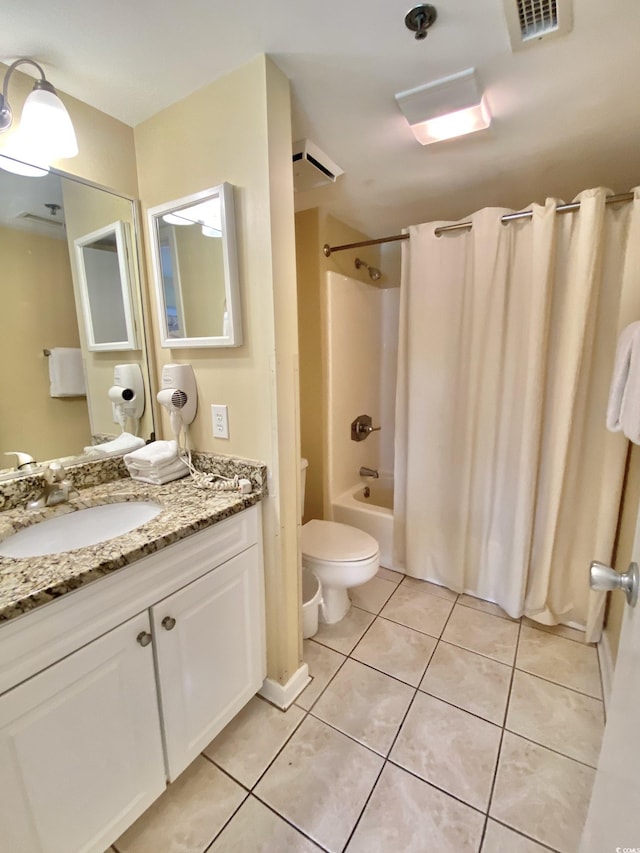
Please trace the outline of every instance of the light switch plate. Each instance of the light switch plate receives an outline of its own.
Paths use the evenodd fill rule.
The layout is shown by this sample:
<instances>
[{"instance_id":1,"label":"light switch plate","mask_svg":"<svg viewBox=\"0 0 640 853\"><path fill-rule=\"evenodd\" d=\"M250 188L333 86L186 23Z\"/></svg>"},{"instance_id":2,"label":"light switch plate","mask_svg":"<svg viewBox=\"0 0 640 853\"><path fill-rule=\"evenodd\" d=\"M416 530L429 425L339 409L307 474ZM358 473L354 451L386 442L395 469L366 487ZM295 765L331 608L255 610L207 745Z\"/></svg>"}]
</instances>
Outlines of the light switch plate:
<instances>
[{"instance_id":1,"label":"light switch plate","mask_svg":"<svg viewBox=\"0 0 640 853\"><path fill-rule=\"evenodd\" d=\"M227 405L220 405L212 404L211 406L213 433L214 438L229 439L229 432L228 409Z\"/></svg>"}]
</instances>

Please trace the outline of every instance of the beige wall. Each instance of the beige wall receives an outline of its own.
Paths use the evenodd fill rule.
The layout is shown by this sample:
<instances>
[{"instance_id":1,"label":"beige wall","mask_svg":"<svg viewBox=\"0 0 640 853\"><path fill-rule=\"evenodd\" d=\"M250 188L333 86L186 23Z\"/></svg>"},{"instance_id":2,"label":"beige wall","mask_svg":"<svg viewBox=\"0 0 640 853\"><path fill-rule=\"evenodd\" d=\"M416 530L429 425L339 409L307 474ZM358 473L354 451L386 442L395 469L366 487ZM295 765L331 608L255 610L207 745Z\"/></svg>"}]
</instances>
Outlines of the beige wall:
<instances>
[{"instance_id":1,"label":"beige wall","mask_svg":"<svg viewBox=\"0 0 640 853\"><path fill-rule=\"evenodd\" d=\"M299 319L301 438L302 455L309 460L306 483L305 520L324 517L328 478L326 425L327 415L325 403L326 389L327 342L325 338L326 271L338 272L364 282L370 282L367 271L363 268L356 270L354 263L356 256L374 266L380 265L380 247L368 247L357 250L347 250L325 257L322 251L323 244L336 245L370 239L368 235L351 228L334 217L325 214L316 208L296 213L296 257Z\"/></svg>"},{"instance_id":2,"label":"beige wall","mask_svg":"<svg viewBox=\"0 0 640 853\"><path fill-rule=\"evenodd\" d=\"M0 454L12 450L27 452L39 461L79 453L90 440L90 430L86 398L50 398L48 364L42 349L55 347L80 347L66 240L36 234L32 232L0 227L0 255L2 262L3 329L0 352L3 365L3 416L0 420ZM16 460L0 455L0 468L14 467Z\"/></svg>"},{"instance_id":3,"label":"beige wall","mask_svg":"<svg viewBox=\"0 0 640 853\"><path fill-rule=\"evenodd\" d=\"M199 396L198 413L191 429L191 444L198 449L262 460L269 466L269 498L263 503L267 614L268 676L284 684L299 666L299 585L297 531L298 406L297 341L293 205L289 88L287 79L269 60L262 56L156 115L135 128L140 194L144 210L227 181L234 186L244 338L245 343L238 348L174 349L155 348L157 367L172 361L190 363L194 367ZM215 402L229 407L230 440L213 439L210 406ZM161 428L165 437L170 432L164 413Z\"/></svg>"},{"instance_id":4,"label":"beige wall","mask_svg":"<svg viewBox=\"0 0 640 853\"><path fill-rule=\"evenodd\" d=\"M73 277L78 327L81 331L81 340L86 371L92 428L93 434L114 435L120 434L120 426L114 423L111 403L108 398L108 390L113 384L113 373L115 364L136 363L140 365L145 383L145 409L138 430L139 435L148 440L153 429L153 404L149 386L146 366L147 358L142 317L141 291L138 273L137 255L134 244L129 247L132 252L129 266L131 278L131 291L138 343L137 350L97 352L87 349L87 336L80 294L79 278L74 240L119 221L124 222L134 243L135 227L132 203L120 197L74 181L63 181L63 193L68 249ZM127 427L132 430L133 424L129 420Z\"/></svg>"},{"instance_id":5,"label":"beige wall","mask_svg":"<svg viewBox=\"0 0 640 853\"><path fill-rule=\"evenodd\" d=\"M631 449L628 461L620 515L614 566L618 572L626 572L630 563L638 513L640 506L640 446L630 445ZM617 657L622 621L626 604L625 596L619 592L609 594L609 598L605 630L614 661Z\"/></svg>"},{"instance_id":6,"label":"beige wall","mask_svg":"<svg viewBox=\"0 0 640 853\"><path fill-rule=\"evenodd\" d=\"M186 331L188 337L205 337L223 334L223 316L225 308L225 290L222 239L203 236L201 227L197 225L189 226L174 226L176 252Z\"/></svg>"}]
</instances>

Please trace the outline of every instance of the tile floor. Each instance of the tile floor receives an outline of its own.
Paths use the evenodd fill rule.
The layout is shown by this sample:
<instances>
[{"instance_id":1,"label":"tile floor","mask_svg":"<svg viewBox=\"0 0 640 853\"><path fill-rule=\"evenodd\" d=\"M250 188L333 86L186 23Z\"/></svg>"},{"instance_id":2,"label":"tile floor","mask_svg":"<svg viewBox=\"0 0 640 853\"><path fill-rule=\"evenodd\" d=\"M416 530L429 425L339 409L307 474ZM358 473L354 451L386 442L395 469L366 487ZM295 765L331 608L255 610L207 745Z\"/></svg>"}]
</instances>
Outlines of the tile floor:
<instances>
[{"instance_id":1,"label":"tile floor","mask_svg":"<svg viewBox=\"0 0 640 853\"><path fill-rule=\"evenodd\" d=\"M118 853L339 853L535 853L576 851L587 809L604 723L601 685L596 649L581 643L581 633L566 628L542 630L526 619L514 621L495 605L382 569L372 581L352 593L354 607L340 625L322 626L313 641L305 641L305 655L313 680L285 714L256 696L171 787L111 848Z\"/></svg>"}]
</instances>

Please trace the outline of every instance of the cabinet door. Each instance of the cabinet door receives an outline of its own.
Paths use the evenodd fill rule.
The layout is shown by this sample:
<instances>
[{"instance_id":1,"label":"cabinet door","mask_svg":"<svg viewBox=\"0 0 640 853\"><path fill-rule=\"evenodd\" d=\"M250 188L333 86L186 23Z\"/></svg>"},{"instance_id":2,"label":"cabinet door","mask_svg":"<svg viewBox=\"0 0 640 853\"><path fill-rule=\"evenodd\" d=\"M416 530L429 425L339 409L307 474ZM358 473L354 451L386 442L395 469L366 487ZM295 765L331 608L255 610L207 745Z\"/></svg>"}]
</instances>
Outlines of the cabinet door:
<instances>
[{"instance_id":1,"label":"cabinet door","mask_svg":"<svg viewBox=\"0 0 640 853\"><path fill-rule=\"evenodd\" d=\"M164 729L168 776L171 782L182 771L260 688L265 674L264 651L264 615L261 566L257 546L253 546L151 608Z\"/></svg>"},{"instance_id":2,"label":"cabinet door","mask_svg":"<svg viewBox=\"0 0 640 853\"><path fill-rule=\"evenodd\" d=\"M140 614L0 697L0 852L7 853L100 853L166 789L153 661L152 646L142 647L137 641L138 634L149 631L148 612Z\"/></svg>"}]
</instances>

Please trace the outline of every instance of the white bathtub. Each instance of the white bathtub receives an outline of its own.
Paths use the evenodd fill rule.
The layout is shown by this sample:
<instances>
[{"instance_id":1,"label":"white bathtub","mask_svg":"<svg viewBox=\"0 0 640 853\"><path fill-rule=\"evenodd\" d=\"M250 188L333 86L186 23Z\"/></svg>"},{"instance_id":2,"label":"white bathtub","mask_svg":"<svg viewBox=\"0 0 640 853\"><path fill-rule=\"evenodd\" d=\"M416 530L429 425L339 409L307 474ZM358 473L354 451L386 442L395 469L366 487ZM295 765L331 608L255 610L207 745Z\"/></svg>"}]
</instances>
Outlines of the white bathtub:
<instances>
[{"instance_id":1,"label":"white bathtub","mask_svg":"<svg viewBox=\"0 0 640 853\"><path fill-rule=\"evenodd\" d=\"M394 568L392 561L393 531L393 477L383 475L378 479L367 479L366 484L361 482L337 498L332 504L332 512L334 521L354 526L370 534L378 541L380 548L380 562L383 567ZM363 496L367 485L370 491L370 497Z\"/></svg>"}]
</instances>

